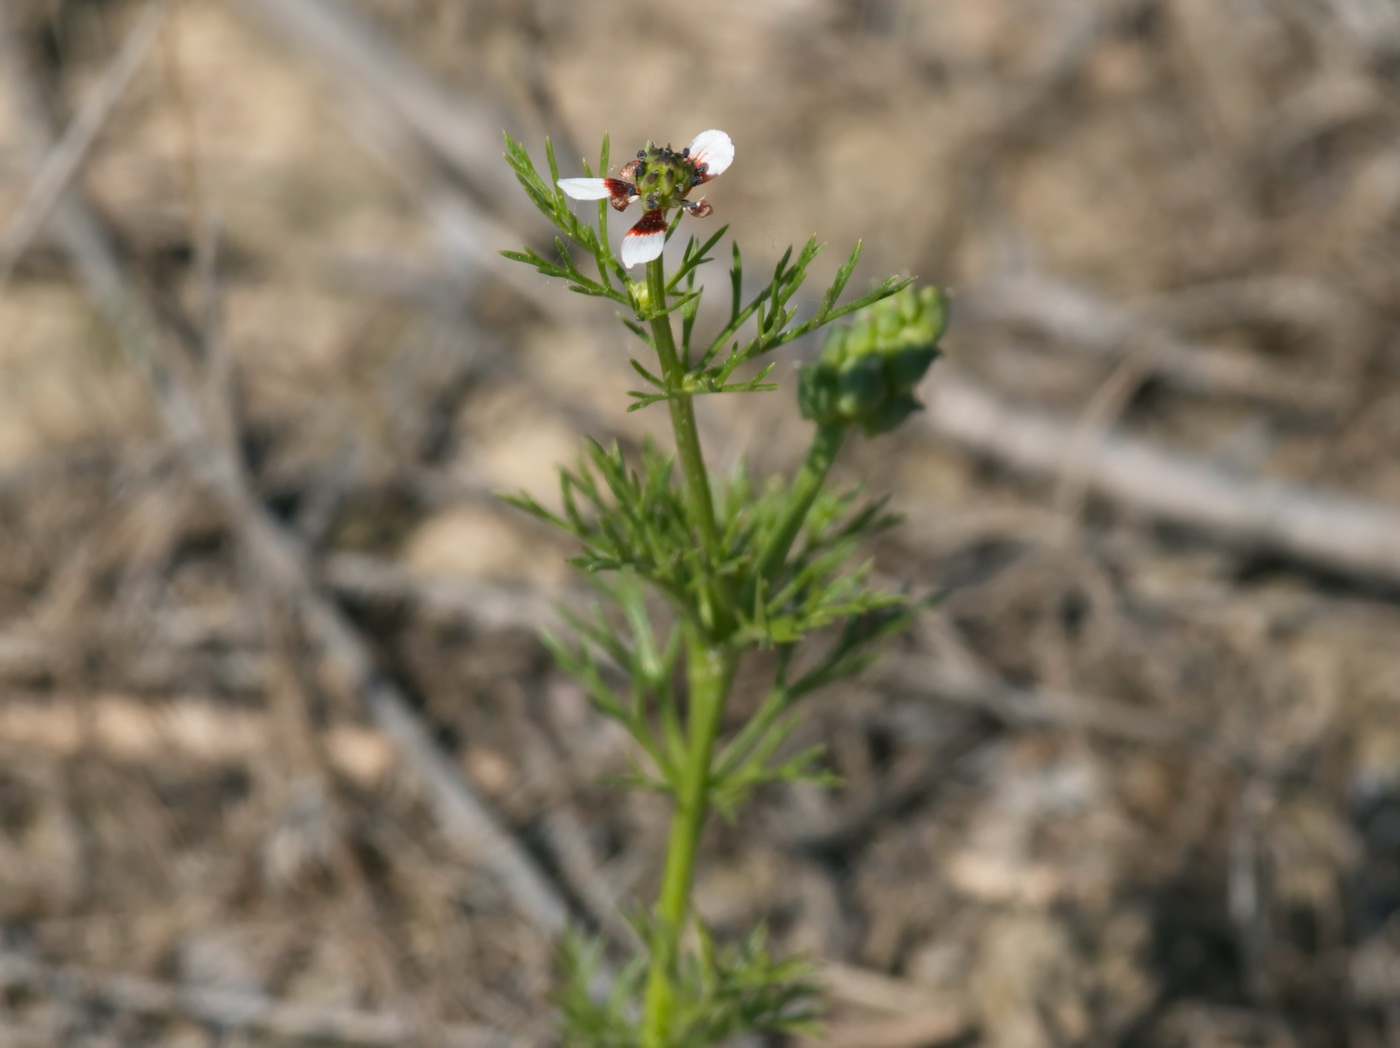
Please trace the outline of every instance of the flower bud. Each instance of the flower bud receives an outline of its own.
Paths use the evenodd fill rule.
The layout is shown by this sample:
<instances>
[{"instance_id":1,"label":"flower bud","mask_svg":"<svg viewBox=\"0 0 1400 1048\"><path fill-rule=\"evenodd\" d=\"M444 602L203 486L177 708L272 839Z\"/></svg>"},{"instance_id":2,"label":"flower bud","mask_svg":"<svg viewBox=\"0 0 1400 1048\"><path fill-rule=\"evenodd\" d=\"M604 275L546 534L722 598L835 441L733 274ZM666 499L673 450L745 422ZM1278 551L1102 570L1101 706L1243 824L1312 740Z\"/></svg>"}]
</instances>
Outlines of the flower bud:
<instances>
[{"instance_id":1,"label":"flower bud","mask_svg":"<svg viewBox=\"0 0 1400 1048\"><path fill-rule=\"evenodd\" d=\"M838 391L836 369L828 362L820 360L800 369L798 373L797 395L800 410L804 418L822 424L836 424L844 422L836 406Z\"/></svg>"},{"instance_id":2,"label":"flower bud","mask_svg":"<svg viewBox=\"0 0 1400 1048\"><path fill-rule=\"evenodd\" d=\"M879 406L858 420L863 433L867 436L875 436L895 429L911 414L922 409L921 403L908 393L895 393L884 399Z\"/></svg>"},{"instance_id":3,"label":"flower bud","mask_svg":"<svg viewBox=\"0 0 1400 1048\"><path fill-rule=\"evenodd\" d=\"M883 344L887 345L893 343L899 336L908 322L901 315L897 308L892 310L880 310L875 313L877 339Z\"/></svg>"},{"instance_id":4,"label":"flower bud","mask_svg":"<svg viewBox=\"0 0 1400 1048\"><path fill-rule=\"evenodd\" d=\"M859 425L868 436L888 432L921 407L912 393L939 353L937 343L947 325L946 299L938 288L926 287L916 292L909 289L857 312L850 326L833 328L817 361L799 370L798 402L804 417L824 425Z\"/></svg>"},{"instance_id":5,"label":"flower bud","mask_svg":"<svg viewBox=\"0 0 1400 1048\"><path fill-rule=\"evenodd\" d=\"M874 350L876 338L874 319L867 311L862 311L856 315L856 319L849 330L846 341L846 357L856 357L863 356Z\"/></svg>"},{"instance_id":6,"label":"flower bud","mask_svg":"<svg viewBox=\"0 0 1400 1048\"><path fill-rule=\"evenodd\" d=\"M872 354L849 358L840 369L837 379L837 398L834 407L843 418L859 419L870 413L878 410L889 392L889 387L880 358Z\"/></svg>"},{"instance_id":7,"label":"flower bud","mask_svg":"<svg viewBox=\"0 0 1400 1048\"><path fill-rule=\"evenodd\" d=\"M895 349L884 356L885 371L893 388L903 392L911 392L921 380L939 353L937 346L930 343Z\"/></svg>"}]
</instances>

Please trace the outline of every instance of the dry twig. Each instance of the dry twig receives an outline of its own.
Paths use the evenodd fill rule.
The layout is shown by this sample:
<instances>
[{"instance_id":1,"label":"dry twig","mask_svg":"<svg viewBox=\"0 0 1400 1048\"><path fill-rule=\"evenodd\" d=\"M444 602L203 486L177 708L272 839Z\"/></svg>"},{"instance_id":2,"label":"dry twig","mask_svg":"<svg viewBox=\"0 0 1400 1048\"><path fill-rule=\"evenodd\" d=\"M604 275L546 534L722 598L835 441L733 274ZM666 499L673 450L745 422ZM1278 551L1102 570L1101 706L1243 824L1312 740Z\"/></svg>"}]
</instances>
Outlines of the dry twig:
<instances>
[{"instance_id":1,"label":"dry twig","mask_svg":"<svg viewBox=\"0 0 1400 1048\"><path fill-rule=\"evenodd\" d=\"M972 1030L973 1023L966 1005L950 999L939 1000L927 990L910 982L877 972L842 964L828 963L823 965L822 976L836 1002L884 1015L863 1021L845 1021L836 1023L820 1038L799 1041L800 1048L926 1048L963 1041Z\"/></svg>"},{"instance_id":2,"label":"dry twig","mask_svg":"<svg viewBox=\"0 0 1400 1048\"><path fill-rule=\"evenodd\" d=\"M245 0L243 5L314 59L348 89L384 105L416 141L479 188L502 191L495 194L508 209L514 208L516 194L507 191L514 180L501 162L500 119L480 103L447 94L380 35L376 35L349 6L318 0Z\"/></svg>"},{"instance_id":3,"label":"dry twig","mask_svg":"<svg viewBox=\"0 0 1400 1048\"><path fill-rule=\"evenodd\" d=\"M416 577L412 572L382 559L360 554L338 553L327 558L321 570L323 581L343 598L380 602L411 604L427 612L465 621L477 628L490 630L555 628L563 623L552 602L534 591L477 580Z\"/></svg>"},{"instance_id":4,"label":"dry twig","mask_svg":"<svg viewBox=\"0 0 1400 1048\"><path fill-rule=\"evenodd\" d=\"M1183 323L1200 318L1207 306L1216 306L1216 316L1223 316L1227 303L1238 309L1267 306L1288 310L1288 320L1315 325L1320 312L1344 309L1340 299L1313 284L1296 281L1285 287L1279 281L1210 289L1148 302L1135 310L1111 303L1064 283L1042 277L1026 276L989 281L959 296L959 305L971 319L1035 331L1069 350L1112 358L1124 356L1136 349L1142 352L1148 373L1186 392L1237 398L1294 412L1331 413L1346 399L1346 389L1337 381L1290 374L1262 360L1181 339L1165 329L1168 319Z\"/></svg>"},{"instance_id":5,"label":"dry twig","mask_svg":"<svg viewBox=\"0 0 1400 1048\"><path fill-rule=\"evenodd\" d=\"M1380 504L1267 479L1232 476L1208 463L1172 454L1128 436L1110 432L1083 456L1084 477L1090 489L1133 512L1212 532L1246 548L1276 551L1306 564L1388 584L1400 583L1400 511ZM1059 477L1076 455L1076 428L1073 422L1005 402L950 366L938 371L925 389L928 411L921 416L926 430L1022 472Z\"/></svg>"},{"instance_id":6,"label":"dry twig","mask_svg":"<svg viewBox=\"0 0 1400 1048\"><path fill-rule=\"evenodd\" d=\"M163 25L169 10L169 2L162 1L151 5L128 36L102 76L88 93L60 138L46 154L36 169L25 198L9 226L0 237L0 288L7 284L16 266L79 170L115 106L140 66Z\"/></svg>"}]
</instances>

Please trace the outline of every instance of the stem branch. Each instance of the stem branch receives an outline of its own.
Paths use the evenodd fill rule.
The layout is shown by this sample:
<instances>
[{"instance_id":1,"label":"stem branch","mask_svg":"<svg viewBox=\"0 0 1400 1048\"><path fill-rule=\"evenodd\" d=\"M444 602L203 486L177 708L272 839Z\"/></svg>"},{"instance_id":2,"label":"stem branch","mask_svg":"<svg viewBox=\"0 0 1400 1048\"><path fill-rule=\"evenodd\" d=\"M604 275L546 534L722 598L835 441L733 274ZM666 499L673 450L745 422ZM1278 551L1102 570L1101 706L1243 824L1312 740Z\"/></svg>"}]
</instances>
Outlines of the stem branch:
<instances>
[{"instance_id":1,"label":"stem branch","mask_svg":"<svg viewBox=\"0 0 1400 1048\"><path fill-rule=\"evenodd\" d=\"M720 538L713 505L707 470L704 462L691 396L673 395L683 380L683 371L678 358L669 313L662 312L653 316L650 323L656 349L668 390L672 391L668 403L688 500L699 527L706 552L714 556L718 551ZM648 302L650 309L664 311L666 304L666 284L663 259L658 258L647 263Z\"/></svg>"},{"instance_id":2,"label":"stem branch","mask_svg":"<svg viewBox=\"0 0 1400 1048\"><path fill-rule=\"evenodd\" d=\"M819 426L807 457L793 483L784 516L771 534L761 554L758 577L772 582L784 564L788 554L810 510L843 443L849 427L845 425L825 424Z\"/></svg>"}]
</instances>

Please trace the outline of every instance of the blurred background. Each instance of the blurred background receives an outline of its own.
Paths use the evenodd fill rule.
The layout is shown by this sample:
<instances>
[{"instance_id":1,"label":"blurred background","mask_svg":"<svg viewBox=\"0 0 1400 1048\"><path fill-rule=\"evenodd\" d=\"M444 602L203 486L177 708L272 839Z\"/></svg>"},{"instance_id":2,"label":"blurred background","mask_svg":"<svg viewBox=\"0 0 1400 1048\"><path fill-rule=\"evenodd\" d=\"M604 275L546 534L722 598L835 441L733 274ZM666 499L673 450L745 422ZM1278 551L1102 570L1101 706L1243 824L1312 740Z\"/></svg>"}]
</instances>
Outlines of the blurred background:
<instances>
[{"instance_id":1,"label":"blurred background","mask_svg":"<svg viewBox=\"0 0 1400 1048\"><path fill-rule=\"evenodd\" d=\"M503 127L541 156L546 134L573 175L610 132L615 156L718 126L735 139L737 162L706 194L759 274L812 233L832 245L817 280L863 238L856 288L896 272L952 288L956 319L914 425L847 451L841 470L893 496L906 521L875 553L887 581L948 597L858 685L817 696L793 745L825 744L846 789L773 789L739 825L711 828L698 878L700 912L724 936L767 922L780 945L820 957L832 998L826 1046L1400 1046L1400 10L1392 0L255 0L5 0L0 10L0 1045L549 1045L553 934L570 919L624 944L623 911L652 897L666 808L599 783L628 767L630 751L534 639L578 593L564 543L491 497L497 489L547 491L584 436L635 443L665 423L656 409L625 416L629 343L607 308L496 257L497 249L549 242L500 158ZM794 344L779 359L780 393L706 400L700 412L713 461L780 473L799 461L808 431L792 404L791 364L817 348Z\"/></svg>"}]
</instances>

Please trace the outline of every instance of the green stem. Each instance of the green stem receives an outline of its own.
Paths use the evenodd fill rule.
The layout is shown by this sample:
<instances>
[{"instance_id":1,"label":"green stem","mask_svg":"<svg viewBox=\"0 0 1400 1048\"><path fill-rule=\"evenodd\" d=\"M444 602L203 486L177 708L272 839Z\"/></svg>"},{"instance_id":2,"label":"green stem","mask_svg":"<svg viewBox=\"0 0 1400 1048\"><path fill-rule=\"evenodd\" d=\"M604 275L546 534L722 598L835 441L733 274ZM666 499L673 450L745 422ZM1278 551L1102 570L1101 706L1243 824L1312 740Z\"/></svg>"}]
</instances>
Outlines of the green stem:
<instances>
[{"instance_id":1,"label":"green stem","mask_svg":"<svg viewBox=\"0 0 1400 1048\"><path fill-rule=\"evenodd\" d=\"M850 428L843 424L821 424L818 428L807 457L793 483L784 515L772 533L760 556L758 577L772 582L784 564L792 545L800 531Z\"/></svg>"},{"instance_id":2,"label":"green stem","mask_svg":"<svg viewBox=\"0 0 1400 1048\"><path fill-rule=\"evenodd\" d=\"M689 917L691 889L699 840L709 809L713 753L726 701L737 663L737 654L727 647L712 645L693 627L689 629L688 673L689 693L688 744L684 766L680 771L676 800L656 918L644 1004L643 1048L673 1048L672 1035L676 972L681 940Z\"/></svg>"},{"instance_id":3,"label":"green stem","mask_svg":"<svg viewBox=\"0 0 1400 1048\"><path fill-rule=\"evenodd\" d=\"M687 623L688 723L685 758L675 780L675 807L651 946L650 966L644 1000L643 1037L644 1048L672 1048L677 969L681 942L690 915L690 897L699 838L709 809L714 747L738 659L737 652L721 640L731 629L736 618L732 596L723 579L711 576L704 588L711 609L708 623ZM721 538L691 396L674 394L684 385L684 370L678 355L669 314L659 311L649 321L662 372L670 396L668 402L687 501L699 534L706 564L712 569L722 554ZM667 300L664 264L660 258L647 263L647 293L650 309L664 312Z\"/></svg>"},{"instance_id":4,"label":"green stem","mask_svg":"<svg viewBox=\"0 0 1400 1048\"><path fill-rule=\"evenodd\" d=\"M692 396L675 394L683 386L685 372L678 355L669 314L659 311L650 321L655 346L667 390L672 392L668 403L687 501L699 529L701 546L711 568L721 560L722 542L714 508L708 473L700 443ZM712 636L721 638L730 633L737 618L732 593L724 579L713 575L703 592L708 612L706 625ZM666 281L663 260L659 258L647 263L647 291L649 308L663 312L667 304Z\"/></svg>"},{"instance_id":5,"label":"green stem","mask_svg":"<svg viewBox=\"0 0 1400 1048\"><path fill-rule=\"evenodd\" d=\"M671 395L668 401L687 497L699 525L706 550L712 556L718 552L720 537L715 515L707 471L704 461L691 397ZM674 390L682 384L684 373L678 357L669 314L662 312L650 320L654 342L668 390ZM647 263L648 302L652 310L664 310L666 305L666 284L663 259L658 258Z\"/></svg>"}]
</instances>

